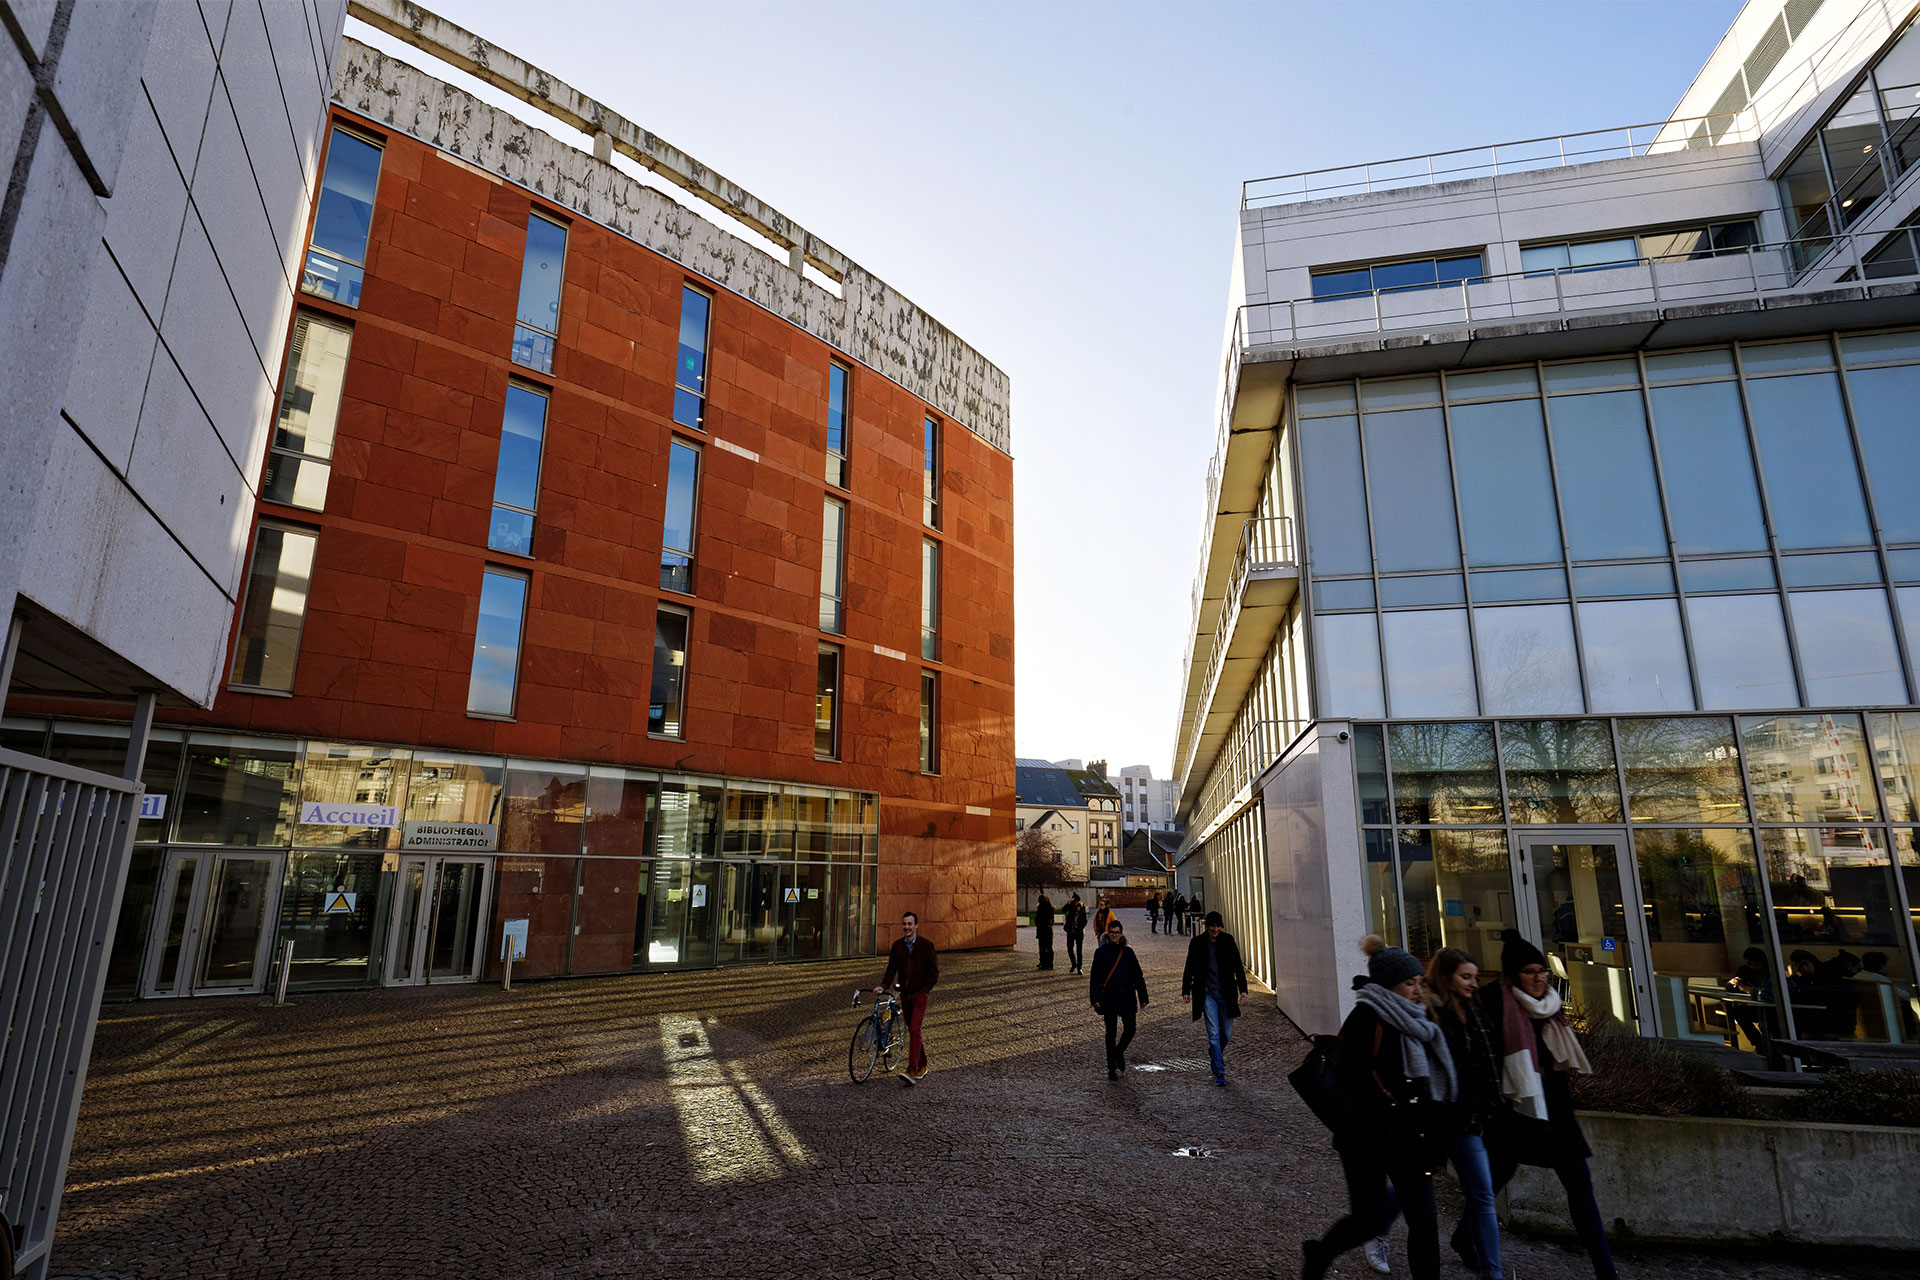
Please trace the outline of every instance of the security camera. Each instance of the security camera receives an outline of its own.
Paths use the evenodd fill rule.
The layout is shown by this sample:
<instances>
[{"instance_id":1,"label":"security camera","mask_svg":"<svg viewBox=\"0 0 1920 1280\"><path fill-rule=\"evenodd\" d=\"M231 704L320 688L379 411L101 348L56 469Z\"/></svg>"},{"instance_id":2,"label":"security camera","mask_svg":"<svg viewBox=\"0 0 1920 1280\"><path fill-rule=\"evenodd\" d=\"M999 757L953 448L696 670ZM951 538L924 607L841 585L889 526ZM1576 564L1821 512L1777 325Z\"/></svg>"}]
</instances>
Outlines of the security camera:
<instances>
[{"instance_id":1,"label":"security camera","mask_svg":"<svg viewBox=\"0 0 1920 1280\"><path fill-rule=\"evenodd\" d=\"M1345 743L1349 741L1350 735L1348 731L1343 730L1338 732L1337 737L1337 741L1341 743Z\"/></svg>"}]
</instances>

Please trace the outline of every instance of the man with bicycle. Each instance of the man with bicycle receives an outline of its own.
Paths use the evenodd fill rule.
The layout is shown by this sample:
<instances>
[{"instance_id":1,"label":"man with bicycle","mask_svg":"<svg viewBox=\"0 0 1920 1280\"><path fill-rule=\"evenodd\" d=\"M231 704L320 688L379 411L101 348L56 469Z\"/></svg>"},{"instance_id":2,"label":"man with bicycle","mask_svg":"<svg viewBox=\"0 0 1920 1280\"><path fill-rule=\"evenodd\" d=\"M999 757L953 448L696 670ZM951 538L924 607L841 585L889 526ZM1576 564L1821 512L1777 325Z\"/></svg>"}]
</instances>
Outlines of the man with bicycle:
<instances>
[{"instance_id":1,"label":"man with bicycle","mask_svg":"<svg viewBox=\"0 0 1920 1280\"><path fill-rule=\"evenodd\" d=\"M892 944L882 982L874 988L875 995L882 994L897 978L901 988L901 1002L908 1021L909 1049L907 1068L902 1077L903 1086L912 1087L926 1075L928 1066L922 1038L922 1029L928 998L939 977L936 948L930 939L918 936L917 913L908 910L902 917L902 936Z\"/></svg>"}]
</instances>

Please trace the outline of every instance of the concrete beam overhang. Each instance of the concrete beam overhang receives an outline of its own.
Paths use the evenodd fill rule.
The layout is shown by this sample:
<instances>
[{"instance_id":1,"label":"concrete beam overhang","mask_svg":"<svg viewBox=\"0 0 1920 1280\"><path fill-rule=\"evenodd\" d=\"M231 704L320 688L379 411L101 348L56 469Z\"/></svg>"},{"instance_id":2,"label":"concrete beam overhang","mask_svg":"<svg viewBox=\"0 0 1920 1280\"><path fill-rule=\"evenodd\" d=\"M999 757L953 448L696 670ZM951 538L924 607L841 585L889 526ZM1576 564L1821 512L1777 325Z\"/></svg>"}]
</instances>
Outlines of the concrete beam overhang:
<instances>
[{"instance_id":1,"label":"concrete beam overhang","mask_svg":"<svg viewBox=\"0 0 1920 1280\"><path fill-rule=\"evenodd\" d=\"M1226 745L1238 712L1298 591L1299 575L1297 564L1249 573L1238 604L1224 620L1225 652L1211 690L1200 695L1207 702L1197 718L1197 737L1191 766L1181 778L1176 810L1187 811L1195 801L1222 748Z\"/></svg>"}]
</instances>

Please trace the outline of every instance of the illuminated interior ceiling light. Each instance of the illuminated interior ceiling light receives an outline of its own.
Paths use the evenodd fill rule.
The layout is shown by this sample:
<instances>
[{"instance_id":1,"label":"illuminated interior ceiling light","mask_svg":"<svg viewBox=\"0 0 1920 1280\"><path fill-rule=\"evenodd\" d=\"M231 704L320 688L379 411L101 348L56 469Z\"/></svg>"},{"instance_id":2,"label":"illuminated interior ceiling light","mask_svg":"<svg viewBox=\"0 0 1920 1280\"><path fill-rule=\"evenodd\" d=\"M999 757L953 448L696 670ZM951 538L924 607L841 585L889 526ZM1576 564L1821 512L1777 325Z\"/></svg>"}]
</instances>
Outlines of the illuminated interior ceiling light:
<instances>
[{"instance_id":1,"label":"illuminated interior ceiling light","mask_svg":"<svg viewBox=\"0 0 1920 1280\"><path fill-rule=\"evenodd\" d=\"M1855 201L1851 198L1842 201L1841 205L1842 209L1851 207Z\"/></svg>"}]
</instances>

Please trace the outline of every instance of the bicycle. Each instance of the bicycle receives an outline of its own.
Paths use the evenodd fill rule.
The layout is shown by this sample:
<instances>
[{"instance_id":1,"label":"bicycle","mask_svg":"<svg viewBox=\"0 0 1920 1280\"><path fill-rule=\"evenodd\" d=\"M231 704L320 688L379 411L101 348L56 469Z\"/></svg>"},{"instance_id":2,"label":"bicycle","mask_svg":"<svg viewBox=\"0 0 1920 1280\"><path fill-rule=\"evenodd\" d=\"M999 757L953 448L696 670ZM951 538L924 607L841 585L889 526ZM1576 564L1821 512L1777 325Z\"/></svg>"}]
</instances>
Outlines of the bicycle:
<instances>
[{"instance_id":1,"label":"bicycle","mask_svg":"<svg viewBox=\"0 0 1920 1280\"><path fill-rule=\"evenodd\" d=\"M872 1011L862 1018L855 1030L849 1048L849 1074L854 1083L861 1083L869 1079L877 1065L888 1074L898 1069L903 1052L905 1037L894 1032L895 1025L902 1008L897 995L889 993L875 999ZM865 991L855 989L851 1006L858 1008Z\"/></svg>"}]
</instances>

